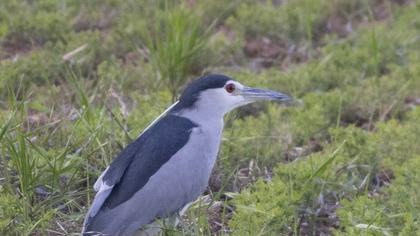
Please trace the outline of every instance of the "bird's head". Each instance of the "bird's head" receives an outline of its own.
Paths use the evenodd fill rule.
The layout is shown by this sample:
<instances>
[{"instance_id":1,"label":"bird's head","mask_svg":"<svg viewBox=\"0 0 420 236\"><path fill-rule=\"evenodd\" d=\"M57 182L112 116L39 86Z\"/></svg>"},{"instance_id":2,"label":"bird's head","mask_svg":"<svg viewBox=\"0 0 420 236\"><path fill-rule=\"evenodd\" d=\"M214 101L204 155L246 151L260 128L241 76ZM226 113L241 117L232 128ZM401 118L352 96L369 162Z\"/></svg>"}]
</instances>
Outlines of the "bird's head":
<instances>
[{"instance_id":1,"label":"bird's head","mask_svg":"<svg viewBox=\"0 0 420 236\"><path fill-rule=\"evenodd\" d=\"M207 75L193 81L186 87L180 97L179 101L172 110L176 112L198 112L204 115L213 116L221 116L238 107L261 100L272 100L282 102L288 102L292 100L288 95L270 90L257 88L248 87L233 79L227 76L218 74L210 74L212 75Z\"/></svg>"}]
</instances>

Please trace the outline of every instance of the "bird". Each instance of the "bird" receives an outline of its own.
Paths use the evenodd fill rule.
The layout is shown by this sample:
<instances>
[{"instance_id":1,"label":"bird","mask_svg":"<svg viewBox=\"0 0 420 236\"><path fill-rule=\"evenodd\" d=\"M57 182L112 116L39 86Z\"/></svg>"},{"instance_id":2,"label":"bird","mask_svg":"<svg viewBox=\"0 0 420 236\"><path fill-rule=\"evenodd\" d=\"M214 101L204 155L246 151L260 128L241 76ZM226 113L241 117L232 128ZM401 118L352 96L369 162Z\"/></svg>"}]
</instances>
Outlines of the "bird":
<instances>
[{"instance_id":1,"label":"bird","mask_svg":"<svg viewBox=\"0 0 420 236\"><path fill-rule=\"evenodd\" d=\"M211 173L216 161L221 141L224 124L224 116L235 108L261 100L273 100L286 103L292 100L291 96L281 93L266 89L248 87L224 74L208 74L190 82L183 91L178 100L153 121L140 135L137 139L125 147L100 176L94 184L95 197L86 215L81 235L117 235L128 236L134 234L156 220L170 217L180 212L185 206L194 201L206 190Z\"/></svg>"}]
</instances>

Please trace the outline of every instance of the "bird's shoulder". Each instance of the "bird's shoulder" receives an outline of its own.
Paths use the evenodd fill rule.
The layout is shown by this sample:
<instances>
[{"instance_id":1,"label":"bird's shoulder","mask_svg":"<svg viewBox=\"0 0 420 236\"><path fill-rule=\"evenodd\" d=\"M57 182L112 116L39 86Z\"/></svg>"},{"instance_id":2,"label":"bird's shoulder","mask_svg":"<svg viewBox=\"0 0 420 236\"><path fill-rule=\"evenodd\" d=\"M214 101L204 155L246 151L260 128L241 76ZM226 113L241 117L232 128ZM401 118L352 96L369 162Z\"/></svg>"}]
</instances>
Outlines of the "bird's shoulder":
<instances>
[{"instance_id":1,"label":"bird's shoulder","mask_svg":"<svg viewBox=\"0 0 420 236\"><path fill-rule=\"evenodd\" d=\"M170 114L164 116L152 126L146 130L134 141L127 145L114 160L107 169L102 179L109 185L113 185L117 183L123 175L124 171L130 164L133 161L134 157L146 160L159 149L164 149L167 151L175 151L175 149L179 148L181 142L170 139L176 136L179 137L183 136L183 140L188 139L192 129L198 126L196 123L184 117ZM170 142L168 146L168 142Z\"/></svg>"},{"instance_id":2,"label":"bird's shoulder","mask_svg":"<svg viewBox=\"0 0 420 236\"><path fill-rule=\"evenodd\" d=\"M150 177L154 174L179 150L188 142L192 130L199 125L184 117L168 114L163 117L151 127L147 130L135 141L126 147L109 167L105 174L103 175L102 182L109 186L114 186L104 203L104 207L112 208L122 203L127 200L143 187L148 181Z\"/></svg>"}]
</instances>

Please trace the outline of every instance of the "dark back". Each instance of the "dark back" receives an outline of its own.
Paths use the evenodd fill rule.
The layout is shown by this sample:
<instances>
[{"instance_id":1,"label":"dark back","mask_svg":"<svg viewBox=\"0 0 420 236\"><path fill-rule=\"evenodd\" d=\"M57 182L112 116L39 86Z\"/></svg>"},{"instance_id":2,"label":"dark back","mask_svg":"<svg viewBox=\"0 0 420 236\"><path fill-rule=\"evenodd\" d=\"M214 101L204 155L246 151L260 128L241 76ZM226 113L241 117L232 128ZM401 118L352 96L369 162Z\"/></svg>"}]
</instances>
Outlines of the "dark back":
<instances>
[{"instance_id":1,"label":"dark back","mask_svg":"<svg viewBox=\"0 0 420 236\"><path fill-rule=\"evenodd\" d=\"M130 198L146 184L151 176L155 173L180 149L186 144L190 137L192 129L198 126L187 118L171 115L166 115L143 134L134 142L127 146L110 166L110 168L104 176L103 181L109 185L115 185L110 194L103 204L102 209L107 208L113 208L124 202Z\"/></svg>"}]
</instances>

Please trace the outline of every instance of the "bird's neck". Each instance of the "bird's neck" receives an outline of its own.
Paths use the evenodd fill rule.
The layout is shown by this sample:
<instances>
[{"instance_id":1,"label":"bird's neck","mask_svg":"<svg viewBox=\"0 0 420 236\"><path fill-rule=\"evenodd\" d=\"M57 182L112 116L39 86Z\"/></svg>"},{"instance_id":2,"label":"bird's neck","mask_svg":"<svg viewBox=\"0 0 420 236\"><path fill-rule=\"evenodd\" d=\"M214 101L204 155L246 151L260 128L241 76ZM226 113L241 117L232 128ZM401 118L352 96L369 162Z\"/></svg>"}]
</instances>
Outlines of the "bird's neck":
<instances>
[{"instance_id":1,"label":"bird's neck","mask_svg":"<svg viewBox=\"0 0 420 236\"><path fill-rule=\"evenodd\" d=\"M186 118L203 127L206 127L219 130L221 131L223 129L224 123L223 121L224 113L220 112L208 111L202 111L195 109L186 109L175 113L175 115L181 116Z\"/></svg>"}]
</instances>

